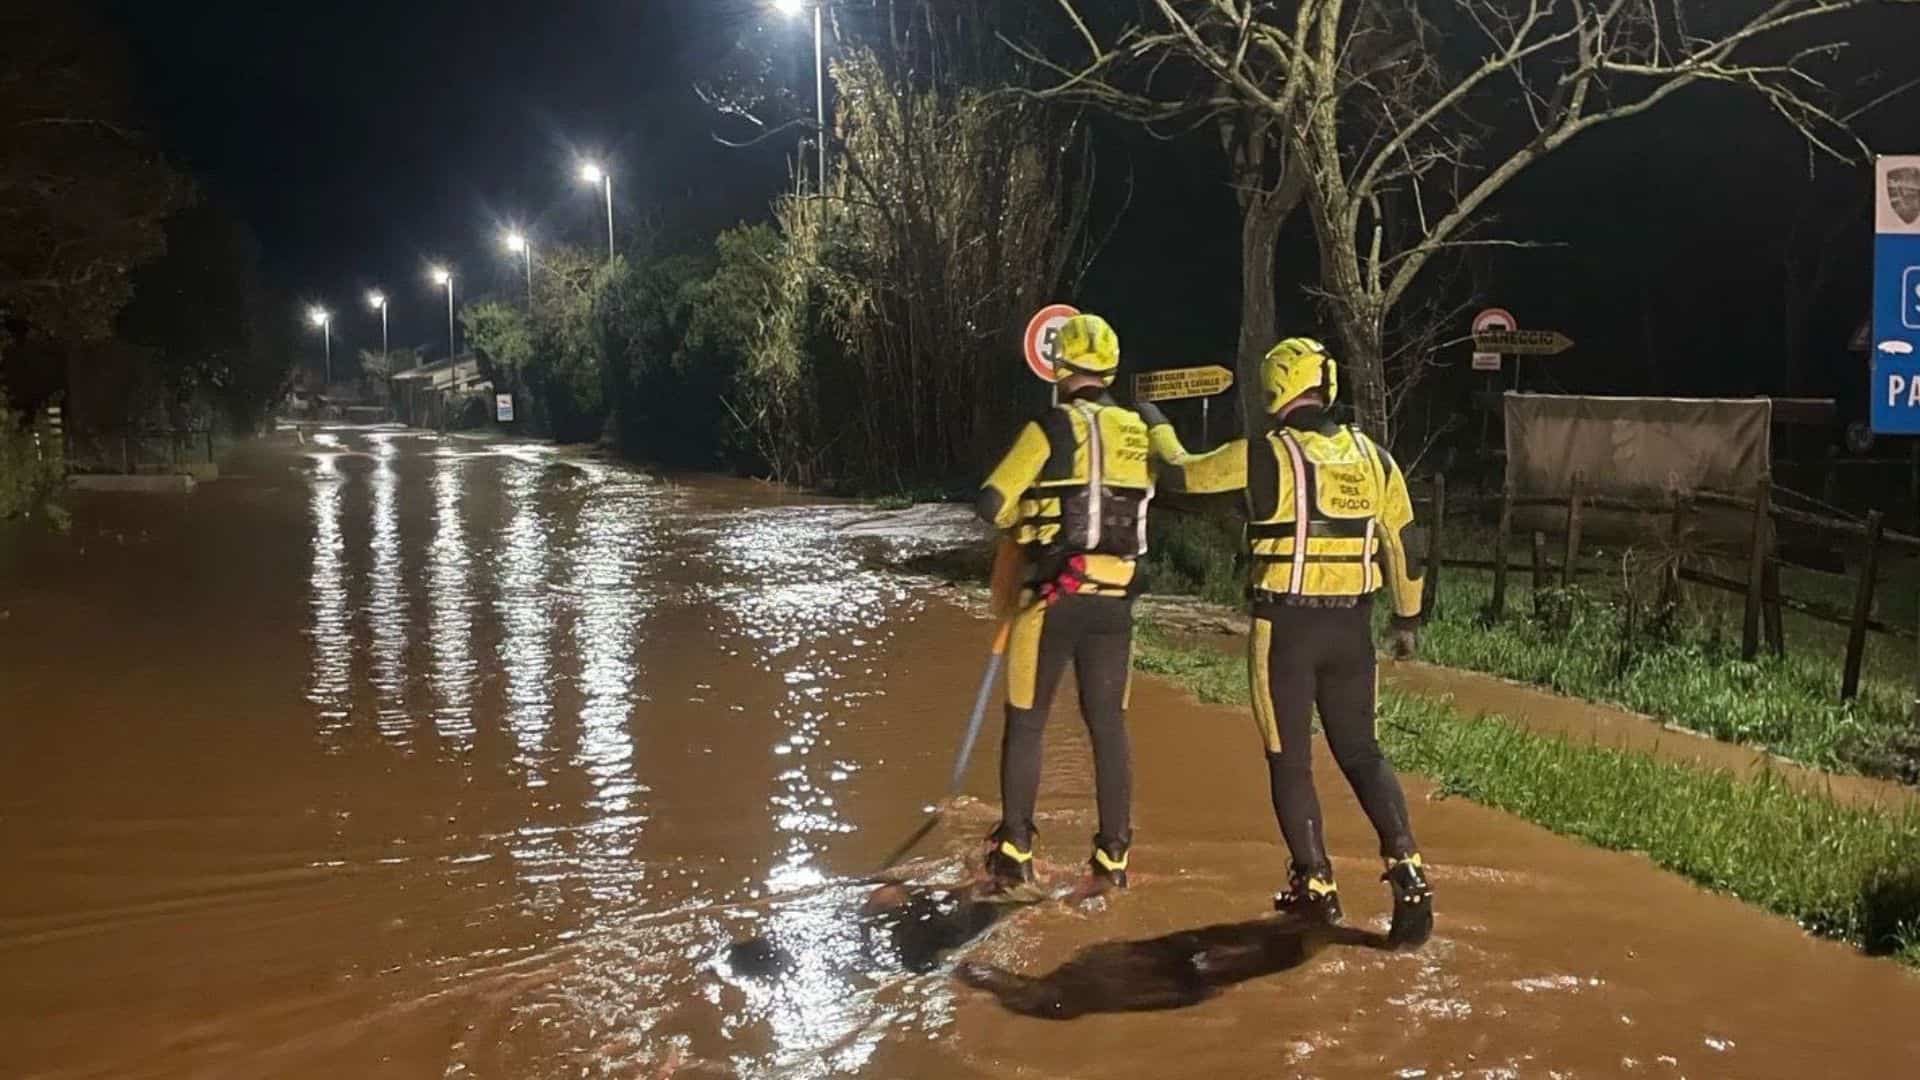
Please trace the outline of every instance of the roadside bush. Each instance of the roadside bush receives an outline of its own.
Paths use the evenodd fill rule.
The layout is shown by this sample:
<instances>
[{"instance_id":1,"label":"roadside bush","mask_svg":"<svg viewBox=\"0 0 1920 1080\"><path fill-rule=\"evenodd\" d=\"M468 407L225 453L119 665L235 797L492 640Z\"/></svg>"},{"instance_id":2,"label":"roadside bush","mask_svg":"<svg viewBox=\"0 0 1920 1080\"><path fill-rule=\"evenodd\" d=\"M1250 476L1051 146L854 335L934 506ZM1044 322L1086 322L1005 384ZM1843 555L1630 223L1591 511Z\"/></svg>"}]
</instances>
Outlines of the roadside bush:
<instances>
[{"instance_id":1,"label":"roadside bush","mask_svg":"<svg viewBox=\"0 0 1920 1080\"><path fill-rule=\"evenodd\" d=\"M65 475L60 445L48 432L36 441L35 432L19 413L9 407L4 389L0 389L0 521L31 513L57 488ZM51 520L61 520L57 514Z\"/></svg>"}]
</instances>

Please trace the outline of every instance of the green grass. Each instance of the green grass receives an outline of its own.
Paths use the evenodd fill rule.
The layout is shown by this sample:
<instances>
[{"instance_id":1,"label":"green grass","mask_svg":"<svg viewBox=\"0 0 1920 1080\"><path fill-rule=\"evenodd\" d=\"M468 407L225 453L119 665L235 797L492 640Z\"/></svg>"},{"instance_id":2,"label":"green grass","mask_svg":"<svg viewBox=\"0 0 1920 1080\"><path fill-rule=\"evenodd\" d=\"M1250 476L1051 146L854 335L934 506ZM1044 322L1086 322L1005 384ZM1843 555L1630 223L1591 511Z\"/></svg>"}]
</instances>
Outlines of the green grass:
<instances>
[{"instance_id":1,"label":"green grass","mask_svg":"<svg viewBox=\"0 0 1920 1080\"><path fill-rule=\"evenodd\" d=\"M1893 815L1795 791L1771 774L1743 781L1728 773L1661 761L1651 756L1535 734L1498 718L1469 718L1440 701L1385 690L1381 702L1381 740L1396 765L1431 776L1446 793L1460 795L1603 847L1642 852L1659 866L1799 922L1808 929L1920 967L1920 813ZM1208 703L1244 704L1249 696L1244 660L1209 647L1184 645L1143 624L1136 646L1136 668L1180 684Z\"/></svg>"},{"instance_id":2,"label":"green grass","mask_svg":"<svg viewBox=\"0 0 1920 1080\"><path fill-rule=\"evenodd\" d=\"M1808 620L1788 620L1789 655L1780 660L1765 652L1752 663L1739 658L1738 631L1712 612L1683 614L1663 633L1640 627L1628 634L1621 597L1583 591L1549 597L1550 617L1535 620L1530 588L1510 590L1508 618L1488 627L1478 617L1490 598L1490 575L1448 570L1442 613L1424 627L1422 657L1441 664L1486 672L1589 700L1611 703L1725 740L1764 748L1810 765L1920 783L1920 736L1908 716L1911 670L1898 662L1907 647L1882 638L1869 644L1869 669L1857 701L1839 702L1840 662L1830 640Z\"/></svg>"},{"instance_id":3,"label":"green grass","mask_svg":"<svg viewBox=\"0 0 1920 1080\"><path fill-rule=\"evenodd\" d=\"M1443 575L1443 606L1422 634L1422 657L1443 665L1475 670L1634 710L1723 740L1756 746L1809 765L1920 784L1920 727L1910 717L1916 659L1913 644L1870 634L1860 697L1847 705L1839 701L1845 630L1789 611L1784 615L1788 656L1745 662L1738 656L1742 598L1692 585L1683 588L1684 605L1662 626L1647 626L1645 595L1636 626L1628 631L1622 565L1637 567L1632 578L1640 592L1647 593L1649 557L1623 561L1619 554L1595 550L1582 564L1595 570L1568 594L1554 590L1544 597L1548 618L1537 619L1528 573L1510 574L1507 618L1489 627L1480 618L1491 594L1491 573L1448 568ZM1177 513L1155 515L1156 535L1163 538L1149 558L1151 592L1195 595L1237 605L1245 573L1234 561L1239 536L1233 523ZM1891 562L1878 594L1883 618L1900 619L1911 613L1913 560ZM1495 542L1489 530L1465 527L1448 532L1448 551L1485 554ZM1826 580L1822 599L1834 604L1850 585L1836 575L1817 575ZM1806 583L1789 575L1788 590Z\"/></svg>"}]
</instances>

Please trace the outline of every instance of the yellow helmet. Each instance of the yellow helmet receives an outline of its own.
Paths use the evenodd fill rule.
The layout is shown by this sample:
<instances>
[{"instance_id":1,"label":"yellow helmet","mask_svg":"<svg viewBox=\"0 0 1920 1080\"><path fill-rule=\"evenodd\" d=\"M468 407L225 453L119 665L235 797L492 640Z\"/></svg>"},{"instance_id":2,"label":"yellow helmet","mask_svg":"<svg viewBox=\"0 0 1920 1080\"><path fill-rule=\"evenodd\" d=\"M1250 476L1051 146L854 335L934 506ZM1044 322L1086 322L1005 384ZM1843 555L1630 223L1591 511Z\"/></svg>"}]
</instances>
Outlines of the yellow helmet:
<instances>
[{"instance_id":1,"label":"yellow helmet","mask_svg":"<svg viewBox=\"0 0 1920 1080\"><path fill-rule=\"evenodd\" d=\"M1076 374L1097 377L1110 386L1117 373L1120 352L1118 335L1106 320L1097 315L1081 314L1069 318L1059 329L1054 364L1054 376L1056 383Z\"/></svg>"},{"instance_id":2,"label":"yellow helmet","mask_svg":"<svg viewBox=\"0 0 1920 1080\"><path fill-rule=\"evenodd\" d=\"M1337 364L1319 341L1305 337L1293 337L1281 341L1266 354L1261 369L1262 384L1266 393L1265 412L1276 415L1289 403L1304 393L1317 392L1328 405L1332 404L1338 392Z\"/></svg>"}]
</instances>

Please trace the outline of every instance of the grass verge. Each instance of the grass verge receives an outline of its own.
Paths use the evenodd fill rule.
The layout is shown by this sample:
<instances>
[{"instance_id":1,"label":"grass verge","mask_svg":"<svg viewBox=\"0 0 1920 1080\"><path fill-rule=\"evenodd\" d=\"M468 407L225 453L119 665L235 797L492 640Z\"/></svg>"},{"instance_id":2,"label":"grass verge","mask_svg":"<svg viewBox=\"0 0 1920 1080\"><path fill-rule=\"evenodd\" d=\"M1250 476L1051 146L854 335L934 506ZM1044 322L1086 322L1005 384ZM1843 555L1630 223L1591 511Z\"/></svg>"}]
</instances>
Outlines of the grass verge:
<instances>
[{"instance_id":1,"label":"grass verge","mask_svg":"<svg viewBox=\"0 0 1920 1080\"><path fill-rule=\"evenodd\" d=\"M1451 568L1444 573L1442 608L1422 630L1422 656L1435 663L1492 674L1588 700L1613 704L1727 741L1759 747L1811 766L1920 784L1920 731L1909 715L1914 685L1912 644L1874 637L1869 642L1860 696L1852 702L1839 701L1844 630L1787 612L1787 657L1739 658L1740 598L1692 587L1682 590L1682 604L1662 619L1651 619L1645 595L1631 620L1624 604L1629 585L1644 592L1651 579L1644 569L1625 575L1623 568L1643 561L1595 551L1584 563L1597 571L1571 590L1547 589L1537 605L1525 573L1510 577L1507 618L1489 627L1480 619L1491 595L1491 573ZM1245 571L1233 559L1239 540L1234 527L1205 515L1173 513L1153 517L1154 547L1147 560L1151 592L1189 594L1238 607ZM1493 544L1492 533L1465 529L1449 538L1449 551L1486 551ZM1882 589L1891 598L1900 588Z\"/></svg>"},{"instance_id":2,"label":"grass verge","mask_svg":"<svg viewBox=\"0 0 1920 1080\"><path fill-rule=\"evenodd\" d=\"M1603 847L1644 853L1659 866L1794 920L1807 929L1920 967L1920 812L1894 814L1846 806L1794 790L1772 775L1743 781L1726 772L1664 762L1644 754L1585 744L1527 731L1498 718L1468 718L1444 702L1383 690L1380 739L1397 766L1431 776L1444 793L1461 795ZM1244 660L1211 648L1185 645L1144 624L1137 635L1135 668L1180 684L1208 703L1245 704L1249 696Z\"/></svg>"}]
</instances>

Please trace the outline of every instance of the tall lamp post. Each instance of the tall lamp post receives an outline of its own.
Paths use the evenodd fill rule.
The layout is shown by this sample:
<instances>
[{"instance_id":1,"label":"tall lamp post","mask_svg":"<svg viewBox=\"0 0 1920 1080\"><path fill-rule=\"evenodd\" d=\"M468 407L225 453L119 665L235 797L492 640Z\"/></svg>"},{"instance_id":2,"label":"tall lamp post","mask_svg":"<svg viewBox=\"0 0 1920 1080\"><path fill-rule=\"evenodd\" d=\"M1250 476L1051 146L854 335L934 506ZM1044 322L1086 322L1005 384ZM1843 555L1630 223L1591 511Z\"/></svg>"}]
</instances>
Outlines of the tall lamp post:
<instances>
[{"instance_id":1,"label":"tall lamp post","mask_svg":"<svg viewBox=\"0 0 1920 1080\"><path fill-rule=\"evenodd\" d=\"M308 315L310 323L323 331L323 344L325 360L323 392L331 385L330 313L324 307L314 306L309 309Z\"/></svg>"},{"instance_id":2,"label":"tall lamp post","mask_svg":"<svg viewBox=\"0 0 1920 1080\"><path fill-rule=\"evenodd\" d=\"M614 240L613 207L611 195L611 174L594 162L586 162L581 165L579 172L580 179L586 184L602 186L604 192L607 226L609 261L613 259L615 251Z\"/></svg>"},{"instance_id":3,"label":"tall lamp post","mask_svg":"<svg viewBox=\"0 0 1920 1080\"><path fill-rule=\"evenodd\" d=\"M382 326L382 365L387 368L390 377L388 334L388 308L387 299L382 292L377 290L369 292L367 299L370 307L379 312Z\"/></svg>"},{"instance_id":4,"label":"tall lamp post","mask_svg":"<svg viewBox=\"0 0 1920 1080\"><path fill-rule=\"evenodd\" d=\"M810 5L813 13L813 30L815 51L817 143L818 155L817 193L824 195L827 189L827 121L824 91L823 30L823 14L827 0L774 0L775 9L789 17L798 16Z\"/></svg>"},{"instance_id":5,"label":"tall lamp post","mask_svg":"<svg viewBox=\"0 0 1920 1080\"><path fill-rule=\"evenodd\" d=\"M532 256L531 243L525 235L517 231L508 231L502 238L503 245L508 252L524 256L527 299L527 309L530 316L533 310Z\"/></svg>"},{"instance_id":6,"label":"tall lamp post","mask_svg":"<svg viewBox=\"0 0 1920 1080\"><path fill-rule=\"evenodd\" d=\"M387 385L389 400L388 407L390 420L393 415L394 384L389 355L388 320L387 298L378 289L368 292L367 298L369 306L379 312L382 326L382 339L381 364Z\"/></svg>"},{"instance_id":7,"label":"tall lamp post","mask_svg":"<svg viewBox=\"0 0 1920 1080\"><path fill-rule=\"evenodd\" d=\"M449 362L451 363L457 355L457 349L455 333L454 278L449 269L438 266L430 268L430 276L435 284L444 288L447 292L449 340Z\"/></svg>"}]
</instances>

